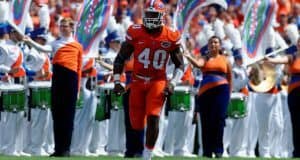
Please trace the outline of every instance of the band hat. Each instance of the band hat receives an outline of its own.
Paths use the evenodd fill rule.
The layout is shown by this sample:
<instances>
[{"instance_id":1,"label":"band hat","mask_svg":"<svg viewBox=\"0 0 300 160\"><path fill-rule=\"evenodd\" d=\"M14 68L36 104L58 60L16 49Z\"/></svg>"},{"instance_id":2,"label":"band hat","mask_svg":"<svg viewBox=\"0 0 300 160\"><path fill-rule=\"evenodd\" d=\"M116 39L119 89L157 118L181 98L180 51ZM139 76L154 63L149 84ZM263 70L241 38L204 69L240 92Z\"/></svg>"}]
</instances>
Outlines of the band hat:
<instances>
[{"instance_id":1,"label":"band hat","mask_svg":"<svg viewBox=\"0 0 300 160\"><path fill-rule=\"evenodd\" d=\"M36 29L31 32L30 32L29 36L33 39L37 38L41 38L45 40L47 40L47 30L44 28L38 28Z\"/></svg>"},{"instance_id":2,"label":"band hat","mask_svg":"<svg viewBox=\"0 0 300 160\"><path fill-rule=\"evenodd\" d=\"M0 36L1 36L8 33L7 26L7 24L5 23L0 23Z\"/></svg>"},{"instance_id":3,"label":"band hat","mask_svg":"<svg viewBox=\"0 0 300 160\"><path fill-rule=\"evenodd\" d=\"M109 44L111 42L117 41L121 42L122 40L121 36L119 35L117 31L114 31L110 33L109 32L105 39L106 44Z\"/></svg>"}]
</instances>

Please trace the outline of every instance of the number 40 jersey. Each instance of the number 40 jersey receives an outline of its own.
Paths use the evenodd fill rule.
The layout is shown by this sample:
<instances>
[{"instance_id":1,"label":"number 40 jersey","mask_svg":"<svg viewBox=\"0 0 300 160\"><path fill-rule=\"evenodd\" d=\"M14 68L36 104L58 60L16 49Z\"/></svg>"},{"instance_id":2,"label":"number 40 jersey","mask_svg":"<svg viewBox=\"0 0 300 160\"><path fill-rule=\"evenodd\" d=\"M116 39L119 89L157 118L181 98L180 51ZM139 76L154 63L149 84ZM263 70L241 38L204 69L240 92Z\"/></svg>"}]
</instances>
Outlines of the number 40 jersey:
<instances>
[{"instance_id":1,"label":"number 40 jersey","mask_svg":"<svg viewBox=\"0 0 300 160\"><path fill-rule=\"evenodd\" d=\"M177 31L173 31L169 28L165 26L162 27L162 31L157 33L148 33L143 25L134 25L130 26L127 31L126 40L129 43L134 47L134 51L133 55L134 57L133 74L133 79L137 76L150 77L151 80L166 80L166 64L169 58L171 51L175 50L176 48L180 47L180 33Z\"/></svg>"}]
</instances>

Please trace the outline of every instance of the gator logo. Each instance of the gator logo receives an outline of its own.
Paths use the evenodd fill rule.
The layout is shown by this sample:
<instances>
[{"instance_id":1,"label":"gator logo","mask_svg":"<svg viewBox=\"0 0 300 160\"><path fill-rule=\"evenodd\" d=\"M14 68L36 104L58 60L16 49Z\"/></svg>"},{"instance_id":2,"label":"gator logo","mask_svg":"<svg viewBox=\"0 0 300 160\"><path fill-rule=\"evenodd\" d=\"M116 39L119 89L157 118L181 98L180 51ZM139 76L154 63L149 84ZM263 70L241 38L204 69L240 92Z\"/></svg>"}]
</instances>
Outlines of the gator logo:
<instances>
[{"instance_id":1,"label":"gator logo","mask_svg":"<svg viewBox=\"0 0 300 160\"><path fill-rule=\"evenodd\" d=\"M161 47L165 48L169 48L171 46L171 42L166 41L162 41L164 42L161 42Z\"/></svg>"}]
</instances>

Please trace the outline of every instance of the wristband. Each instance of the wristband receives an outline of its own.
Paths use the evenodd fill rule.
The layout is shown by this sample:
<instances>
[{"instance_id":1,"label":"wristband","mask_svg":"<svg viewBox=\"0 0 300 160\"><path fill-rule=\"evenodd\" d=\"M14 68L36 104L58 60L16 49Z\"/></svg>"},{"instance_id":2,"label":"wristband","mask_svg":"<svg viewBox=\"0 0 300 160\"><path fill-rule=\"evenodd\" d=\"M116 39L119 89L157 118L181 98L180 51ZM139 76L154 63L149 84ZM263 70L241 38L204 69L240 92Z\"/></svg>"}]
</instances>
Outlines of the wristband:
<instances>
[{"instance_id":1,"label":"wristband","mask_svg":"<svg viewBox=\"0 0 300 160\"><path fill-rule=\"evenodd\" d=\"M114 82L115 81L119 81L120 83L120 74L114 74L113 77Z\"/></svg>"},{"instance_id":2,"label":"wristband","mask_svg":"<svg viewBox=\"0 0 300 160\"><path fill-rule=\"evenodd\" d=\"M182 70L178 68L176 68L175 71L174 75L171 81L170 82L175 88L176 84L176 83L180 81L183 75L184 74Z\"/></svg>"}]
</instances>

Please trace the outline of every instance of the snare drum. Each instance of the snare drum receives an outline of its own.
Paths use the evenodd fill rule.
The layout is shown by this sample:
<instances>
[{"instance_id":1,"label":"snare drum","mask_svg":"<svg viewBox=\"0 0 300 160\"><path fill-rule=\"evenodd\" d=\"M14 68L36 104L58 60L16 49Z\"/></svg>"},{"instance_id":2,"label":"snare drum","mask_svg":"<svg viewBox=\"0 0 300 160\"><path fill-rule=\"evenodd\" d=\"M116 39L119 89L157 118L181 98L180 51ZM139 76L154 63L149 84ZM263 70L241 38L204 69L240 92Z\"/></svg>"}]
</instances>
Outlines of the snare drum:
<instances>
[{"instance_id":1,"label":"snare drum","mask_svg":"<svg viewBox=\"0 0 300 160\"><path fill-rule=\"evenodd\" d=\"M43 108L50 108L51 106L51 82L49 81L33 81L28 84L30 91L30 96L29 103L30 107L36 108L34 107Z\"/></svg>"},{"instance_id":2,"label":"snare drum","mask_svg":"<svg viewBox=\"0 0 300 160\"><path fill-rule=\"evenodd\" d=\"M24 111L25 106L26 102L26 96L25 89L23 85L13 84L1 84L0 86L1 100L1 104L4 111L13 112Z\"/></svg>"},{"instance_id":3,"label":"snare drum","mask_svg":"<svg viewBox=\"0 0 300 160\"><path fill-rule=\"evenodd\" d=\"M246 98L244 94L240 93L233 93L231 94L231 98L227 111L227 116L231 118L235 118L236 119L245 117L247 114L247 112L245 100Z\"/></svg>"},{"instance_id":4,"label":"snare drum","mask_svg":"<svg viewBox=\"0 0 300 160\"><path fill-rule=\"evenodd\" d=\"M98 100L96 112L96 120L100 121L103 120L107 119L109 116L110 108L117 110L123 109L122 98L122 96L117 96L113 91L114 84L112 83L107 83L105 84L99 85L97 86Z\"/></svg>"},{"instance_id":5,"label":"snare drum","mask_svg":"<svg viewBox=\"0 0 300 160\"><path fill-rule=\"evenodd\" d=\"M105 83L107 84L100 85L98 90L100 94L105 95L109 95L110 100L109 104L111 105L112 109L116 110L123 109L122 96L118 96L113 92L114 84L112 83Z\"/></svg>"},{"instance_id":6,"label":"snare drum","mask_svg":"<svg viewBox=\"0 0 300 160\"><path fill-rule=\"evenodd\" d=\"M84 91L80 90L79 97L76 102L76 109L82 109L83 107L83 102L84 104L83 98L84 100L83 96L83 92Z\"/></svg>"},{"instance_id":7,"label":"snare drum","mask_svg":"<svg viewBox=\"0 0 300 160\"><path fill-rule=\"evenodd\" d=\"M190 87L186 86L177 86L174 88L174 92L170 97L170 110L173 111L186 111L190 110L190 106L191 102L190 101L191 96Z\"/></svg>"}]
</instances>

